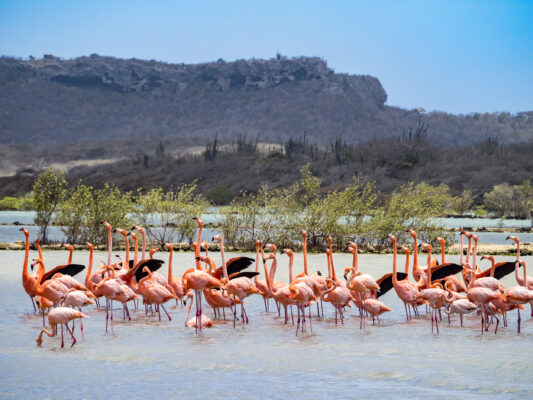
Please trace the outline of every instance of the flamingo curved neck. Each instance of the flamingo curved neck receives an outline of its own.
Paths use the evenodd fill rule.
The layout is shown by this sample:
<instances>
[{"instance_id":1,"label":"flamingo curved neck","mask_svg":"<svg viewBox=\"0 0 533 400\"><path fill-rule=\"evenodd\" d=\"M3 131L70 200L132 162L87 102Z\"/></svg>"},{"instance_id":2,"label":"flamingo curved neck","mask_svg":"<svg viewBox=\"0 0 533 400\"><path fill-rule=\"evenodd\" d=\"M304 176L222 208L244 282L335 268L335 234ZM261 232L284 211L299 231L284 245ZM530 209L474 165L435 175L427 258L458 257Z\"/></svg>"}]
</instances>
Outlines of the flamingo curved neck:
<instances>
[{"instance_id":1,"label":"flamingo curved neck","mask_svg":"<svg viewBox=\"0 0 533 400\"><path fill-rule=\"evenodd\" d=\"M24 235L26 236L25 251L25 255L22 274L23 278L25 277L29 277L28 267L29 251L30 244L29 243L29 235Z\"/></svg>"},{"instance_id":2,"label":"flamingo curved neck","mask_svg":"<svg viewBox=\"0 0 533 400\"><path fill-rule=\"evenodd\" d=\"M168 282L171 282L173 279L173 249L171 246L169 249L170 255L169 253L169 258L168 275Z\"/></svg>"},{"instance_id":3,"label":"flamingo curved neck","mask_svg":"<svg viewBox=\"0 0 533 400\"><path fill-rule=\"evenodd\" d=\"M307 238L308 237L304 236L303 241L303 249L304 267L304 272L307 277L309 275L308 270L307 250Z\"/></svg>"},{"instance_id":4,"label":"flamingo curved neck","mask_svg":"<svg viewBox=\"0 0 533 400\"><path fill-rule=\"evenodd\" d=\"M112 255L112 236L111 227L108 228L108 258L107 265L111 265Z\"/></svg>"}]
</instances>

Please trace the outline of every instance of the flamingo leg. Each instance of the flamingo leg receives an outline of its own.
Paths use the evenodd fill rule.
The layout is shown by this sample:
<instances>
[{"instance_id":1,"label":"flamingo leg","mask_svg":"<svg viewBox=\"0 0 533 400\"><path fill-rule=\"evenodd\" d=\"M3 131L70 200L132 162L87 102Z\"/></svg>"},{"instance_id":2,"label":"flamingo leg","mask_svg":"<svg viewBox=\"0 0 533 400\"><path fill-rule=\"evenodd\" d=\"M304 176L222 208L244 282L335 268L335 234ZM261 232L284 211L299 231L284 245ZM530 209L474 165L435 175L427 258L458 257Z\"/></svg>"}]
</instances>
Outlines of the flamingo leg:
<instances>
[{"instance_id":1,"label":"flamingo leg","mask_svg":"<svg viewBox=\"0 0 533 400\"><path fill-rule=\"evenodd\" d=\"M235 329L236 325L236 307L236 299L234 294L233 297L233 306L232 310L234 318L233 321L233 326Z\"/></svg>"},{"instance_id":2,"label":"flamingo leg","mask_svg":"<svg viewBox=\"0 0 533 400\"><path fill-rule=\"evenodd\" d=\"M36 305L34 299L34 297L30 296L30 300L31 299L34 311L34 314L37 310Z\"/></svg>"},{"instance_id":3,"label":"flamingo leg","mask_svg":"<svg viewBox=\"0 0 533 400\"><path fill-rule=\"evenodd\" d=\"M170 316L165 308L163 304L161 304L161 306L166 314L170 322L172 320Z\"/></svg>"},{"instance_id":4,"label":"flamingo leg","mask_svg":"<svg viewBox=\"0 0 533 400\"><path fill-rule=\"evenodd\" d=\"M63 328L63 324L61 324L61 346L63 349L64 345L64 338L63 333L64 329Z\"/></svg>"},{"instance_id":5,"label":"flamingo leg","mask_svg":"<svg viewBox=\"0 0 533 400\"><path fill-rule=\"evenodd\" d=\"M312 332L312 319L311 312L311 308L309 305L309 324L311 332Z\"/></svg>"},{"instance_id":6,"label":"flamingo leg","mask_svg":"<svg viewBox=\"0 0 533 400\"><path fill-rule=\"evenodd\" d=\"M460 317L461 327L463 327L463 314L460 314Z\"/></svg>"},{"instance_id":7,"label":"flamingo leg","mask_svg":"<svg viewBox=\"0 0 533 400\"><path fill-rule=\"evenodd\" d=\"M158 317L159 321L161 321L160 306L158 303L156 306L156 309L158 313Z\"/></svg>"},{"instance_id":8,"label":"flamingo leg","mask_svg":"<svg viewBox=\"0 0 533 400\"><path fill-rule=\"evenodd\" d=\"M407 303L404 303L404 305L406 316L406 320L409 321L409 319Z\"/></svg>"},{"instance_id":9,"label":"flamingo leg","mask_svg":"<svg viewBox=\"0 0 533 400\"><path fill-rule=\"evenodd\" d=\"M111 315L110 320L111 318L111 327L112 333L114 333L113 316L113 300L110 300L109 303L110 303Z\"/></svg>"},{"instance_id":10,"label":"flamingo leg","mask_svg":"<svg viewBox=\"0 0 533 400\"><path fill-rule=\"evenodd\" d=\"M297 337L298 333L300 326L300 310L298 306L297 307L297 311L298 313L297 318L297 322L296 335Z\"/></svg>"},{"instance_id":11,"label":"flamingo leg","mask_svg":"<svg viewBox=\"0 0 533 400\"><path fill-rule=\"evenodd\" d=\"M278 317L280 317L280 303L276 301L276 305L278 312Z\"/></svg>"},{"instance_id":12,"label":"flamingo leg","mask_svg":"<svg viewBox=\"0 0 533 400\"><path fill-rule=\"evenodd\" d=\"M518 315L517 323L518 329L518 333L520 333L520 326L521 320L520 313L520 309L521 308L517 307Z\"/></svg>"},{"instance_id":13,"label":"flamingo leg","mask_svg":"<svg viewBox=\"0 0 533 400\"><path fill-rule=\"evenodd\" d=\"M73 334L73 331L70 330L68 326L68 324L65 325L68 332L70 333L73 340L72 345L71 343L71 347L73 347L77 341L76 340L76 339Z\"/></svg>"},{"instance_id":14,"label":"flamingo leg","mask_svg":"<svg viewBox=\"0 0 533 400\"><path fill-rule=\"evenodd\" d=\"M222 307L223 315L224 322L226 320L225 311L225 307Z\"/></svg>"},{"instance_id":15,"label":"flamingo leg","mask_svg":"<svg viewBox=\"0 0 533 400\"><path fill-rule=\"evenodd\" d=\"M106 297L106 332L108 332L108 328L109 312L109 301Z\"/></svg>"}]
</instances>

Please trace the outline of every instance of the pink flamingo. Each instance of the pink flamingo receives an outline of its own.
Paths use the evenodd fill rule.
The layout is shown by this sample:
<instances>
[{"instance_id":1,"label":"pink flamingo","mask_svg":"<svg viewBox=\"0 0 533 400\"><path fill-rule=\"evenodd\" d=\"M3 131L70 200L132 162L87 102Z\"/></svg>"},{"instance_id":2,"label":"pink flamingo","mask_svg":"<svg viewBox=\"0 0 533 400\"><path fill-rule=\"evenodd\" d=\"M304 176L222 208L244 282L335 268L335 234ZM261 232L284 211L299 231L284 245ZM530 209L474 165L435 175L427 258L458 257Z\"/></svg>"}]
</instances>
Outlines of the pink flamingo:
<instances>
[{"instance_id":1,"label":"pink flamingo","mask_svg":"<svg viewBox=\"0 0 533 400\"><path fill-rule=\"evenodd\" d=\"M31 299L34 310L35 313L36 307L34 299L36 295L35 290L35 284L38 278L38 273L30 274L28 271L29 247L30 247L29 240L29 231L24 228L19 229L24 233L25 237L25 255L23 267L22 272L22 284L24 289ZM44 319L44 310L43 312L43 321Z\"/></svg>"},{"instance_id":2,"label":"pink flamingo","mask_svg":"<svg viewBox=\"0 0 533 400\"><path fill-rule=\"evenodd\" d=\"M52 330L51 332L44 328L41 331L36 341L38 346L42 346L42 339L43 333L46 333L49 337L53 337L57 335L57 325L60 324L61 326L61 335L62 339L61 343L61 347L64 347L63 328L63 324L71 335L73 340L71 347L77 342L74 336L72 331L68 328L68 322L78 319L83 318L87 318L88 316L79 311L66 307L58 307L49 311L48 315L48 319Z\"/></svg>"},{"instance_id":3,"label":"pink flamingo","mask_svg":"<svg viewBox=\"0 0 533 400\"><path fill-rule=\"evenodd\" d=\"M400 299L404 304L407 322L410 318L408 311L408 306L416 307L416 303L415 296L419 293L418 286L414 283L410 282L407 274L407 278L403 280L398 280L397 275L397 241L396 237L389 233L388 238L392 241L393 247L393 271L392 276L393 282L393 286L397 294ZM404 248L406 252L406 269L408 269L409 261L409 252L407 248Z\"/></svg>"},{"instance_id":4,"label":"pink flamingo","mask_svg":"<svg viewBox=\"0 0 533 400\"><path fill-rule=\"evenodd\" d=\"M514 304L519 305L525 304L533 301L533 290L529 290L526 285L527 279L527 274L526 265L525 261L517 261L515 268L517 273L519 264L523 266L524 272L523 276L524 276L522 283L518 286L511 287L505 291L505 295L510 302ZM521 308L517 307L518 316L517 323L517 330L520 334L520 326L521 320L520 313L520 309Z\"/></svg>"}]
</instances>

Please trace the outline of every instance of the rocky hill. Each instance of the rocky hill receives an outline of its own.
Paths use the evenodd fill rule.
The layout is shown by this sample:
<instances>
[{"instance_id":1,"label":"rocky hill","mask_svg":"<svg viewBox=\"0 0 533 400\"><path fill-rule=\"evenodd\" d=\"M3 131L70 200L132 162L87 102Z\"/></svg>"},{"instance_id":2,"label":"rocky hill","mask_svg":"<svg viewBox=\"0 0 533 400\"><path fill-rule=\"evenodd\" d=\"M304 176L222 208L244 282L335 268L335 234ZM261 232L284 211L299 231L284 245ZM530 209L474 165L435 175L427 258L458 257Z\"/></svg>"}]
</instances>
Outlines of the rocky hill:
<instances>
[{"instance_id":1,"label":"rocky hill","mask_svg":"<svg viewBox=\"0 0 533 400\"><path fill-rule=\"evenodd\" d=\"M497 135L509 141L522 140L533 136L533 116L526 113L513 116L505 113L459 116L443 113L423 113L386 106L387 95L378 79L370 76L335 73L321 58L307 58L224 61L192 65L167 63L132 59L126 60L95 55L66 60L49 55L41 59L23 60L5 57L0 58L0 139L3 144L30 143L50 144L150 136L173 136L178 140L187 138L210 139L217 133L221 140L229 140L241 134L259 135L262 141L278 143L305 132L310 141L320 144L329 144L340 134L345 141L353 143L379 137L394 136L422 121L429 125L432 140L451 143L470 143L490 135Z\"/></svg>"}]
</instances>

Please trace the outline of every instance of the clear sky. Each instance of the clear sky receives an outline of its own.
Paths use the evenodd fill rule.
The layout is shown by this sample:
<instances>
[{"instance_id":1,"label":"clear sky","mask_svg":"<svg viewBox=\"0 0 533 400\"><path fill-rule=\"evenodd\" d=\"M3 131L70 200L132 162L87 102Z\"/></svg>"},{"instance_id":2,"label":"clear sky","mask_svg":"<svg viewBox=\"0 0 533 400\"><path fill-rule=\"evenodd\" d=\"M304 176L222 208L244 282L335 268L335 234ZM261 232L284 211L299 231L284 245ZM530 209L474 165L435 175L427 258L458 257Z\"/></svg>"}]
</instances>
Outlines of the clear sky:
<instances>
[{"instance_id":1,"label":"clear sky","mask_svg":"<svg viewBox=\"0 0 533 400\"><path fill-rule=\"evenodd\" d=\"M118 0L12 1L0 0L0 54L25 58L31 55L39 57L47 53L66 58L94 53L125 58L133 57L183 63L196 63L221 59L272 58L278 51L289 57L305 55L324 57L335 71L356 74L369 74L379 78L388 94L388 104L409 108L422 106L429 110L439 110L457 113L493 111L518 111L533 110L533 1L450 0L440 1L377 0L361 1L225 1L124 1Z\"/></svg>"}]
</instances>

